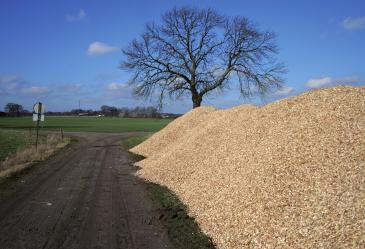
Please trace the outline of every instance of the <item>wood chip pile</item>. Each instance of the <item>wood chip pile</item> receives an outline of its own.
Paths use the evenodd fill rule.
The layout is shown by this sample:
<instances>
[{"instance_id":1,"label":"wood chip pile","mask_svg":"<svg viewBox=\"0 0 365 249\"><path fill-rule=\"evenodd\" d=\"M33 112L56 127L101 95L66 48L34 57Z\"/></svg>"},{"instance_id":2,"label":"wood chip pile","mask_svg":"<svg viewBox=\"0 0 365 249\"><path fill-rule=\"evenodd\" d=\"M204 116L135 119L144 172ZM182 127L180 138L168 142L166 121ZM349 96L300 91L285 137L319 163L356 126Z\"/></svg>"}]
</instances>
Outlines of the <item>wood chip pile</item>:
<instances>
[{"instance_id":1,"label":"wood chip pile","mask_svg":"<svg viewBox=\"0 0 365 249\"><path fill-rule=\"evenodd\" d=\"M149 156L136 164L142 168L137 172L143 178L166 186L177 194L188 207L191 215L195 217L204 232L211 236L219 248L365 248L365 87L341 86L307 92L300 95L275 102L260 108L246 105L227 110L218 110L199 108L177 119L164 129L139 146L133 148L133 152Z\"/></svg>"},{"instance_id":2,"label":"wood chip pile","mask_svg":"<svg viewBox=\"0 0 365 249\"><path fill-rule=\"evenodd\" d=\"M183 118L178 118L172 122L164 129L150 137L147 141L131 149L130 151L136 154L146 157L152 156L159 152L167 146L178 140L180 138L186 135L187 132L200 125L207 119L207 114L208 114L216 110L215 108L211 107L201 107L193 110L185 114Z\"/></svg>"}]
</instances>

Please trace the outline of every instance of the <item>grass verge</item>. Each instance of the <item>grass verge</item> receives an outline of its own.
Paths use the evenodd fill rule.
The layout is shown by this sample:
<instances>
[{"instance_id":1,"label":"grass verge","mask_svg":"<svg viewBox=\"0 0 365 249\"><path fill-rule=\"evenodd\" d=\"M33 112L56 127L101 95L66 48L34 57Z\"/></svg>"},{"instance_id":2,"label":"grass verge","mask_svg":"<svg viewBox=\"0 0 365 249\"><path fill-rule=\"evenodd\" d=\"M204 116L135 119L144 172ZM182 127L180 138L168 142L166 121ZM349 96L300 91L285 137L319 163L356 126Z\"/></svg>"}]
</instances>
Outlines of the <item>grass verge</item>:
<instances>
[{"instance_id":1,"label":"grass verge","mask_svg":"<svg viewBox=\"0 0 365 249\"><path fill-rule=\"evenodd\" d=\"M19 150L31 146L34 142L33 136L30 132L26 131L3 130L0 130L0 163L5 160L8 156L15 153Z\"/></svg>"},{"instance_id":2,"label":"grass verge","mask_svg":"<svg viewBox=\"0 0 365 249\"><path fill-rule=\"evenodd\" d=\"M14 194L19 187L27 187L27 182L38 177L38 176L45 168L46 160L42 161L35 161L31 163L27 164L27 166L19 170L14 170L11 174L4 177L0 177L0 202L13 194ZM69 143L63 147L58 149L51 155L47 159L48 160L54 157L61 157L66 154L71 152L72 148L72 144L77 140L71 139Z\"/></svg>"},{"instance_id":3,"label":"grass verge","mask_svg":"<svg viewBox=\"0 0 365 249\"><path fill-rule=\"evenodd\" d=\"M123 145L128 149L130 149L146 140L147 139L151 136L152 136L153 133L147 133L149 134L139 136L135 136L124 139L121 141L122 145Z\"/></svg>"},{"instance_id":4,"label":"grass verge","mask_svg":"<svg viewBox=\"0 0 365 249\"><path fill-rule=\"evenodd\" d=\"M177 196L166 187L150 182L145 182L148 193L154 204L159 214L160 214L158 218L168 231L169 238L177 249L214 249L216 248L210 237L203 233L194 218L189 216L187 206L183 203L180 200ZM129 149L137 145L145 140L153 134L148 135L132 137L122 140L122 144ZM143 156L132 154L135 162L143 159Z\"/></svg>"},{"instance_id":5,"label":"grass verge","mask_svg":"<svg viewBox=\"0 0 365 249\"><path fill-rule=\"evenodd\" d=\"M159 219L168 230L169 237L178 249L214 249L215 247L210 237L209 237L201 231L199 226L193 217L188 216L187 207L180 201L178 197L167 188L153 183L147 183L147 188L149 191L151 198L157 207L160 214Z\"/></svg>"},{"instance_id":6,"label":"grass verge","mask_svg":"<svg viewBox=\"0 0 365 249\"><path fill-rule=\"evenodd\" d=\"M4 178L11 177L27 169L32 167L33 164L44 160L48 158L57 152L57 151L66 146L70 143L70 138L62 138L58 135L52 134L47 135L43 135L37 148L32 144L27 144L23 141L19 142L15 152L8 151L7 156L3 161L0 161L0 178ZM8 132L7 136L13 138L22 133L13 132L14 133ZM7 144L8 143L3 143L5 149ZM12 139L8 139L8 141L12 141Z\"/></svg>"}]
</instances>

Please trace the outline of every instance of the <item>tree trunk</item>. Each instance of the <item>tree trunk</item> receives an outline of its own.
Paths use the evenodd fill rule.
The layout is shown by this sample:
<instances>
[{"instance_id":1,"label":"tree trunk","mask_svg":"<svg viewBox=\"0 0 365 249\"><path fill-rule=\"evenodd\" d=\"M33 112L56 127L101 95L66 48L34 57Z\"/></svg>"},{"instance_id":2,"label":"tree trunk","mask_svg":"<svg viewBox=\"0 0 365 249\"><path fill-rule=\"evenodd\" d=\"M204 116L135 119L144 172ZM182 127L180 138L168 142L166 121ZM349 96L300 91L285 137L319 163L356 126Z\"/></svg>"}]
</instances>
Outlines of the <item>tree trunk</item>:
<instances>
[{"instance_id":1,"label":"tree trunk","mask_svg":"<svg viewBox=\"0 0 365 249\"><path fill-rule=\"evenodd\" d=\"M197 107L200 107L202 101L202 97L197 94L194 94L192 95L193 109Z\"/></svg>"}]
</instances>

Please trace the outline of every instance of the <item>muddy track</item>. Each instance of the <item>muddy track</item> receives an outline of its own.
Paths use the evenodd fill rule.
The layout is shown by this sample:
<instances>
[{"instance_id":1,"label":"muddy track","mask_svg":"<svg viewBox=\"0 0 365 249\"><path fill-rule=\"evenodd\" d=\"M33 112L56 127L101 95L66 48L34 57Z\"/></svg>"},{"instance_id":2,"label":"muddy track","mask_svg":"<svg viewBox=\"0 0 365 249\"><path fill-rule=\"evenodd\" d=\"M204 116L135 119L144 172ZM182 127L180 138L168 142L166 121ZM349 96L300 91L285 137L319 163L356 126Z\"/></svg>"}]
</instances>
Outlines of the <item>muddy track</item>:
<instances>
[{"instance_id":1,"label":"muddy track","mask_svg":"<svg viewBox=\"0 0 365 249\"><path fill-rule=\"evenodd\" d=\"M129 136L133 134L117 134L73 133L72 135L80 141L70 148L68 153L62 153L43 164L37 174L25 177L25 183L18 186L10 195L0 198L0 248L4 249L61 248L99 248L121 248L144 248L149 249L172 248L167 235L167 231L161 226L157 219L158 215L155 211L151 202L147 195L144 184L137 178L133 174L135 170L131 165L133 159L127 151L121 148L120 141L124 136Z\"/></svg>"}]
</instances>

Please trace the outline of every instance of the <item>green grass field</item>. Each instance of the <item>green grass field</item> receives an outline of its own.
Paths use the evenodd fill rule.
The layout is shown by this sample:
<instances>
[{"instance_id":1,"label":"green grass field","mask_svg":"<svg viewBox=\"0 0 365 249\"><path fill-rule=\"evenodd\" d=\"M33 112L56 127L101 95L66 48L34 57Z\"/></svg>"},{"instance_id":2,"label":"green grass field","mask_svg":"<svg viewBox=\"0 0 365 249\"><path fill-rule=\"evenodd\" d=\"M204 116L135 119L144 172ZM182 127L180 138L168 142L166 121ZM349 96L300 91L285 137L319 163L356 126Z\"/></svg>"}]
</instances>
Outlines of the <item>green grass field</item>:
<instances>
[{"instance_id":1,"label":"green grass field","mask_svg":"<svg viewBox=\"0 0 365 249\"><path fill-rule=\"evenodd\" d=\"M32 141L30 136L29 136L28 132L22 131L1 131L0 129L0 162L4 160L7 156L14 153L19 149L24 148L30 145L33 141Z\"/></svg>"},{"instance_id":2,"label":"green grass field","mask_svg":"<svg viewBox=\"0 0 365 249\"><path fill-rule=\"evenodd\" d=\"M98 117L46 117L45 121L41 123L42 127L41 130L57 130L63 129L63 131L86 132L109 132L113 133L137 131L149 132L153 133L165 127L172 119L160 119L138 118L120 118ZM34 137L31 138L30 129L35 127L35 122L32 121L31 117L21 117L19 118L0 118L0 162L4 160L7 156L16 152L17 150L30 145L30 143L34 143ZM127 147L129 148L145 139L146 137L134 137L125 142ZM34 136L34 129L32 129L32 136Z\"/></svg>"},{"instance_id":3,"label":"green grass field","mask_svg":"<svg viewBox=\"0 0 365 249\"><path fill-rule=\"evenodd\" d=\"M44 122L40 122L43 130L59 130L61 127L64 131L87 132L111 132L115 133L122 132L138 131L155 132L166 126L172 120L170 119L135 118L120 118L98 117L46 117ZM33 122L31 117L10 118L0 118L0 128L7 129L27 129L35 127L35 122Z\"/></svg>"}]
</instances>

